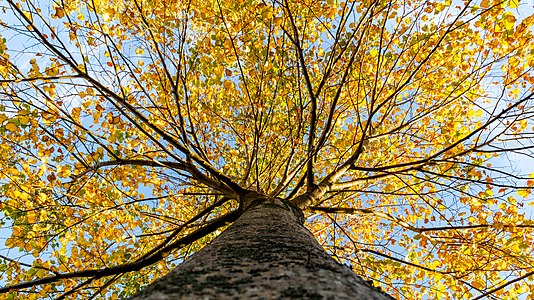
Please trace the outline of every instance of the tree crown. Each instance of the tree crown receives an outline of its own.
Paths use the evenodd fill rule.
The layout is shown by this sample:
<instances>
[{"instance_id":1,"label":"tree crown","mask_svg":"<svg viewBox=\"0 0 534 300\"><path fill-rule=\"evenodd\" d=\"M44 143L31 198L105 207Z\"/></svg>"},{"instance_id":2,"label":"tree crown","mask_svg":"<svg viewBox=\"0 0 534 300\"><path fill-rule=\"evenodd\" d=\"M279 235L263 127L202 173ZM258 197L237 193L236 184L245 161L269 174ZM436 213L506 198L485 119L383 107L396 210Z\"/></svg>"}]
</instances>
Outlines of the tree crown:
<instances>
[{"instance_id":1,"label":"tree crown","mask_svg":"<svg viewBox=\"0 0 534 300\"><path fill-rule=\"evenodd\" d=\"M0 39L0 209L5 238L0 264L6 297L121 297L129 295L207 243L240 214L241 200L251 192L282 198L305 211L308 226L325 249L364 278L372 279L393 296L415 300L423 295L453 299L488 296L511 298L534 291L533 223L529 214L534 176L512 164L512 159L532 160L533 148L534 14L517 0L501 1L367 1L249 0L221 1L65 0L51 4L37 1L3 0Z\"/></svg>"}]
</instances>

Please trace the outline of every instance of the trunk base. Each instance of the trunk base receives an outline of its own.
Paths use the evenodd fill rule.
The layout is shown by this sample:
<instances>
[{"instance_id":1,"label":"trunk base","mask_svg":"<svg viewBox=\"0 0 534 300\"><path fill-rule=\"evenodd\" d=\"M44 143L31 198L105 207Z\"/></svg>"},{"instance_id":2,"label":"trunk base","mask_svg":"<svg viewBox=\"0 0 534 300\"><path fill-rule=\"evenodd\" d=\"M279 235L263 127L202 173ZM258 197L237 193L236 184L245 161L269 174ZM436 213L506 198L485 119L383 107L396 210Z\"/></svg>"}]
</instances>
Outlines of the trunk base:
<instances>
[{"instance_id":1,"label":"trunk base","mask_svg":"<svg viewBox=\"0 0 534 300\"><path fill-rule=\"evenodd\" d=\"M290 208L279 199L269 199L251 207L233 224L211 243L188 259L169 274L157 280L139 293L134 299L297 299L394 299L370 285L345 266L340 264L329 256L315 240L311 233L300 223L292 208Z\"/></svg>"}]
</instances>

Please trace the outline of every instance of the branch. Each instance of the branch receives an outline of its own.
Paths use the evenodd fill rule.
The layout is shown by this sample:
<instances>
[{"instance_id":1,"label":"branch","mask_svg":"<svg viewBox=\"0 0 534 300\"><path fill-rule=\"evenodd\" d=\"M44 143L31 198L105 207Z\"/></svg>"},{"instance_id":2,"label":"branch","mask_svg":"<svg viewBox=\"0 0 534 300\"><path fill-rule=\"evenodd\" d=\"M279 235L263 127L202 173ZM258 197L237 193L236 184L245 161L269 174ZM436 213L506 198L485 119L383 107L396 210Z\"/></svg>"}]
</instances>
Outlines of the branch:
<instances>
[{"instance_id":1,"label":"branch","mask_svg":"<svg viewBox=\"0 0 534 300\"><path fill-rule=\"evenodd\" d=\"M441 271L433 269L420 265L403 260L374 250L368 249L357 249L357 251L362 252L371 253L391 260L417 268L427 271L432 272L443 274L445 275L450 274L457 273L454 271L448 271L450 272Z\"/></svg>"},{"instance_id":2,"label":"branch","mask_svg":"<svg viewBox=\"0 0 534 300\"><path fill-rule=\"evenodd\" d=\"M534 275L534 271L531 271L531 272L524 274L524 275L512 280L507 282L503 284L476 297L471 300L478 300L488 296L504 288L509 285L521 280L525 279L533 275Z\"/></svg>"},{"instance_id":3,"label":"branch","mask_svg":"<svg viewBox=\"0 0 534 300\"><path fill-rule=\"evenodd\" d=\"M95 171L100 168L108 166L120 166L129 165L142 166L159 167L163 167L182 170L187 170L186 164L178 162L164 161L151 160L131 159L117 159L119 160L106 161L95 164L92 168L87 169L82 172L73 176L77 178L81 177L91 171Z\"/></svg>"},{"instance_id":4,"label":"branch","mask_svg":"<svg viewBox=\"0 0 534 300\"><path fill-rule=\"evenodd\" d=\"M534 91L527 96L513 104L502 110L501 112L490 119L485 123L464 137L456 141L447 147L423 159L416 161L387 166L379 167L362 167L352 166L351 169L361 171L373 171L373 172L389 170L390 169L403 167L417 165L422 165L431 161L438 157L462 143L466 141L483 130L487 128L496 121L501 119L505 114L516 108L525 102L532 99L534 96ZM475 151L477 147L464 151L464 153L471 152Z\"/></svg>"},{"instance_id":5,"label":"branch","mask_svg":"<svg viewBox=\"0 0 534 300\"><path fill-rule=\"evenodd\" d=\"M141 123L137 122L129 115L124 112L123 115L142 132L158 146L166 151L169 155L177 160L181 159L169 151L165 150L167 148L151 134L144 129L140 124L144 124L160 136L162 139L175 147L193 161L206 170L218 180L229 188L219 187L219 188L227 191L228 193L236 195L244 190L230 178L221 173L208 162L190 151L173 137L151 122L144 114L140 112L123 98L117 94L100 82L92 77L84 70L74 62L63 54L57 47L53 45L35 25L24 13L20 7L15 4L12 0L7 0L10 5L26 23L37 36L40 42L49 49L63 61L67 64L82 78L91 84L105 96L107 97L111 104L118 108L122 107L135 116Z\"/></svg>"},{"instance_id":6,"label":"branch","mask_svg":"<svg viewBox=\"0 0 534 300\"><path fill-rule=\"evenodd\" d=\"M387 213L380 212L369 209L347 208L341 208L326 207L312 206L308 209L329 213L346 213L351 214L358 213L371 215L385 219L393 222L404 228L412 231L417 232L431 240L434 239L427 235L419 228L409 224L405 221L401 219L391 215Z\"/></svg>"},{"instance_id":7,"label":"branch","mask_svg":"<svg viewBox=\"0 0 534 300\"><path fill-rule=\"evenodd\" d=\"M43 81L47 81L65 79L69 79L80 78L82 77L78 74L74 74L76 75L72 75L52 76L48 76L36 77L26 78L6 79L2 79L1 78L0 83L13 83L24 82Z\"/></svg>"},{"instance_id":8,"label":"branch","mask_svg":"<svg viewBox=\"0 0 534 300\"><path fill-rule=\"evenodd\" d=\"M226 197L222 197L220 200L207 207L200 212L188 221L183 224L177 228L161 243L150 251L143 255L140 259L144 259L149 257L156 252L161 249L175 237L176 237L181 230L209 213L214 209L226 203L230 199ZM211 221L208 221L208 226Z\"/></svg>"},{"instance_id":9,"label":"branch","mask_svg":"<svg viewBox=\"0 0 534 300\"><path fill-rule=\"evenodd\" d=\"M500 226L506 227L529 228L534 228L534 224L488 224L482 224L459 226L431 227L416 227L407 223L407 222L403 220L386 213L380 212L375 211L370 209L363 209L343 207L332 207L312 206L307 209L315 211L327 213L338 213L353 214L357 213L364 214L368 214L380 217L394 222L405 228L415 232L422 233L432 231L457 230L467 229L486 228L494 228Z\"/></svg>"},{"instance_id":10,"label":"branch","mask_svg":"<svg viewBox=\"0 0 534 300\"><path fill-rule=\"evenodd\" d=\"M55 271L49 268L48 268L41 266L35 265L31 265L26 263L20 262L5 256L1 255L0 254L0 258L5 260L11 262L18 264L25 267L39 269L43 270L56 274L58 274L59 273Z\"/></svg>"},{"instance_id":11,"label":"branch","mask_svg":"<svg viewBox=\"0 0 534 300\"><path fill-rule=\"evenodd\" d=\"M306 175L307 181L308 191L313 190L314 178L313 170L314 160L314 141L316 132L317 114L317 99L315 95L304 57L304 53L301 45L299 39L298 29L288 4L286 0L286 5L285 5L294 35L294 37L290 38L296 48L296 51L298 55L299 63L301 67L310 99L311 103L310 118L310 127L308 135L308 159Z\"/></svg>"},{"instance_id":12,"label":"branch","mask_svg":"<svg viewBox=\"0 0 534 300\"><path fill-rule=\"evenodd\" d=\"M188 235L179 239L149 256L145 258L137 260L131 263L128 263L114 267L98 269L92 269L75 272L59 274L54 276L47 277L0 288L0 293L5 293L13 291L56 282L65 279L77 278L94 277L95 280L100 278L129 272L138 271L143 268L156 263L163 259L173 250L181 248L198 240L212 233L216 230L236 220L241 212L236 210L228 213L220 217L215 219L209 224L192 232Z\"/></svg>"}]
</instances>

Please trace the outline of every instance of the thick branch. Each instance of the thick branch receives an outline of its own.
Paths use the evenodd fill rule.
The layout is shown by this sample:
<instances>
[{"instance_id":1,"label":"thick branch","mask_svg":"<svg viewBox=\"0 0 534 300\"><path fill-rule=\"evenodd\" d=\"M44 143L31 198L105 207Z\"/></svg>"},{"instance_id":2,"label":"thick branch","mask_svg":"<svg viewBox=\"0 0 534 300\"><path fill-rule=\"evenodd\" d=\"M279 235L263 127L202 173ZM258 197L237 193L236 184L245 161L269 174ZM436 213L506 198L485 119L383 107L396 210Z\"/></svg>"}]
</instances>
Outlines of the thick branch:
<instances>
[{"instance_id":1,"label":"thick branch","mask_svg":"<svg viewBox=\"0 0 534 300\"><path fill-rule=\"evenodd\" d=\"M144 124L160 136L164 140L175 147L189 158L206 170L228 187L227 191L237 195L243 189L231 179L218 171L210 164L197 155L193 153L170 135L149 121L147 117L140 112L123 98L97 80L90 76L86 71L81 69L77 64L67 57L55 46L54 46L24 13L21 8L16 5L12 0L7 0L11 6L35 33L39 39L39 41L73 69L79 76L91 84L109 98L110 102L118 108L122 107L135 116L141 123L136 122L132 117L125 113L122 114L142 132L162 149L167 148L151 134L144 129L140 124ZM177 160L180 160L177 156L167 151L168 154Z\"/></svg>"},{"instance_id":2,"label":"thick branch","mask_svg":"<svg viewBox=\"0 0 534 300\"><path fill-rule=\"evenodd\" d=\"M515 279L511 280L484 293L472 299L473 300L477 300L482 299L506 287L514 283L528 278L529 277L534 275L534 271L531 271Z\"/></svg>"},{"instance_id":3,"label":"thick branch","mask_svg":"<svg viewBox=\"0 0 534 300\"><path fill-rule=\"evenodd\" d=\"M179 239L149 256L145 258L139 259L134 262L121 265L114 267L99 269L92 269L75 272L59 274L54 276L47 277L0 288L0 293L6 293L11 291L23 289L56 282L65 279L91 277L97 279L118 274L136 271L156 263L163 259L172 251L181 248L186 245L190 244L212 233L218 229L236 220L241 213L238 211L233 211L214 220L209 224L192 232L186 236Z\"/></svg>"},{"instance_id":4,"label":"thick branch","mask_svg":"<svg viewBox=\"0 0 534 300\"><path fill-rule=\"evenodd\" d=\"M531 228L534 228L534 224L509 224L511 225L503 224L482 224L459 226L430 227L417 227L413 226L402 220L387 213L379 212L369 209L362 209L343 207L332 207L312 206L308 209L315 211L327 213L336 213L353 214L357 213L364 214L368 214L392 221L409 230L420 233L434 231L457 230L467 229L486 228L495 228L499 226L504 227Z\"/></svg>"},{"instance_id":5,"label":"thick branch","mask_svg":"<svg viewBox=\"0 0 534 300\"><path fill-rule=\"evenodd\" d=\"M301 45L297 27L288 3L286 2L285 8L286 8L293 32L294 36L289 38L294 43L298 57L300 66L302 70L309 96L310 96L311 107L310 112L310 124L308 136L308 160L306 174L308 191L312 190L314 182L314 172L313 174L314 156L313 150L314 148L314 141L316 133L317 117L317 100L311 81L305 59L303 50Z\"/></svg>"}]
</instances>

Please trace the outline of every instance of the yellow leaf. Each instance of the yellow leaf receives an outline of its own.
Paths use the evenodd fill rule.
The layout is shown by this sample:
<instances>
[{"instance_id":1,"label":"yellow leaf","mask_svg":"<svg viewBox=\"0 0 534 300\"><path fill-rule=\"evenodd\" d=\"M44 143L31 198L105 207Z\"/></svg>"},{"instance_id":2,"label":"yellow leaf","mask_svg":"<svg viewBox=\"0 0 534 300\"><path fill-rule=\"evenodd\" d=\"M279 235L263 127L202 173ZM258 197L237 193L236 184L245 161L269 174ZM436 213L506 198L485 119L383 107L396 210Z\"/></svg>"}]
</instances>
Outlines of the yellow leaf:
<instances>
[{"instance_id":1,"label":"yellow leaf","mask_svg":"<svg viewBox=\"0 0 534 300\"><path fill-rule=\"evenodd\" d=\"M30 119L28 115L22 115L24 116L19 116L18 119L19 120L21 125L27 125L29 123Z\"/></svg>"},{"instance_id":2,"label":"yellow leaf","mask_svg":"<svg viewBox=\"0 0 534 300\"><path fill-rule=\"evenodd\" d=\"M5 245L6 247L10 248L14 248L16 246L15 241L13 238L8 238L7 240L6 238Z\"/></svg>"},{"instance_id":3,"label":"yellow leaf","mask_svg":"<svg viewBox=\"0 0 534 300\"><path fill-rule=\"evenodd\" d=\"M55 64L54 64L47 68L46 67L46 71L45 71L48 76L54 76L58 75L59 71L59 67Z\"/></svg>"},{"instance_id":4,"label":"yellow leaf","mask_svg":"<svg viewBox=\"0 0 534 300\"><path fill-rule=\"evenodd\" d=\"M468 109L467 115L470 117L474 117L478 118L482 116L482 110L476 110L470 109L469 111Z\"/></svg>"},{"instance_id":5,"label":"yellow leaf","mask_svg":"<svg viewBox=\"0 0 534 300\"><path fill-rule=\"evenodd\" d=\"M517 192L518 195L524 197L524 198L528 197L531 192L530 189L519 189Z\"/></svg>"},{"instance_id":6,"label":"yellow leaf","mask_svg":"<svg viewBox=\"0 0 534 300\"><path fill-rule=\"evenodd\" d=\"M110 33L110 29L108 25L106 24L102 24L102 32L106 34L109 34Z\"/></svg>"},{"instance_id":7,"label":"yellow leaf","mask_svg":"<svg viewBox=\"0 0 534 300\"><path fill-rule=\"evenodd\" d=\"M55 7L55 16L59 18L60 18L64 17L65 13L66 12L62 9L64 8L59 7Z\"/></svg>"},{"instance_id":8,"label":"yellow leaf","mask_svg":"<svg viewBox=\"0 0 534 300\"><path fill-rule=\"evenodd\" d=\"M508 3L508 7L511 8L517 8L519 5L519 0L509 0Z\"/></svg>"},{"instance_id":9,"label":"yellow leaf","mask_svg":"<svg viewBox=\"0 0 534 300\"><path fill-rule=\"evenodd\" d=\"M39 217L39 221L42 222L45 220L46 220L46 212L47 211L43 210L41 211L40 212Z\"/></svg>"},{"instance_id":10,"label":"yellow leaf","mask_svg":"<svg viewBox=\"0 0 534 300\"><path fill-rule=\"evenodd\" d=\"M51 98L54 98L56 94L55 87L56 87L55 84L52 83L52 84L44 86L43 90L50 95Z\"/></svg>"},{"instance_id":11,"label":"yellow leaf","mask_svg":"<svg viewBox=\"0 0 534 300\"><path fill-rule=\"evenodd\" d=\"M378 54L378 50L374 49L373 48L370 52L370 54L372 57L376 57Z\"/></svg>"},{"instance_id":12,"label":"yellow leaf","mask_svg":"<svg viewBox=\"0 0 534 300\"><path fill-rule=\"evenodd\" d=\"M92 102L92 100L89 100L82 103L82 108L86 109L87 107L91 106Z\"/></svg>"},{"instance_id":13,"label":"yellow leaf","mask_svg":"<svg viewBox=\"0 0 534 300\"><path fill-rule=\"evenodd\" d=\"M24 11L23 13L27 19L28 18L30 20L34 19L33 18L33 15L28 11Z\"/></svg>"},{"instance_id":14,"label":"yellow leaf","mask_svg":"<svg viewBox=\"0 0 534 300\"><path fill-rule=\"evenodd\" d=\"M102 15L102 18L104 22L108 22L110 20L110 16L108 12L104 12Z\"/></svg>"},{"instance_id":15,"label":"yellow leaf","mask_svg":"<svg viewBox=\"0 0 534 300\"><path fill-rule=\"evenodd\" d=\"M516 19L511 13L507 13L503 18L504 22L504 26L506 30L510 30L513 28L516 21Z\"/></svg>"},{"instance_id":16,"label":"yellow leaf","mask_svg":"<svg viewBox=\"0 0 534 300\"><path fill-rule=\"evenodd\" d=\"M234 87L234 83L229 80L225 80L223 84L225 89L228 90L233 88Z\"/></svg>"},{"instance_id":17,"label":"yellow leaf","mask_svg":"<svg viewBox=\"0 0 534 300\"><path fill-rule=\"evenodd\" d=\"M484 289L485 287L485 285L483 281L481 280L483 279L478 278L476 279L472 282L472 286L478 289Z\"/></svg>"},{"instance_id":18,"label":"yellow leaf","mask_svg":"<svg viewBox=\"0 0 534 300\"><path fill-rule=\"evenodd\" d=\"M71 174L70 168L67 166L57 166L56 170L59 177L61 178L65 178L70 176Z\"/></svg>"},{"instance_id":19,"label":"yellow leaf","mask_svg":"<svg viewBox=\"0 0 534 300\"><path fill-rule=\"evenodd\" d=\"M15 132L18 130L18 126L11 122L8 122L5 126L5 127L8 131Z\"/></svg>"},{"instance_id":20,"label":"yellow leaf","mask_svg":"<svg viewBox=\"0 0 534 300\"><path fill-rule=\"evenodd\" d=\"M36 216L35 211L30 211L29 213L28 211L27 218L28 222L33 224L34 223L36 222Z\"/></svg>"},{"instance_id":21,"label":"yellow leaf","mask_svg":"<svg viewBox=\"0 0 534 300\"><path fill-rule=\"evenodd\" d=\"M45 202L47 200L47 196L46 194L41 192L41 193L38 194L39 201L41 202ZM42 211L40 212L45 212L43 211Z\"/></svg>"}]
</instances>

